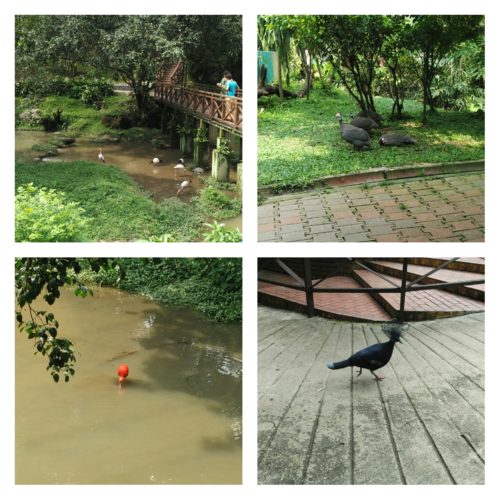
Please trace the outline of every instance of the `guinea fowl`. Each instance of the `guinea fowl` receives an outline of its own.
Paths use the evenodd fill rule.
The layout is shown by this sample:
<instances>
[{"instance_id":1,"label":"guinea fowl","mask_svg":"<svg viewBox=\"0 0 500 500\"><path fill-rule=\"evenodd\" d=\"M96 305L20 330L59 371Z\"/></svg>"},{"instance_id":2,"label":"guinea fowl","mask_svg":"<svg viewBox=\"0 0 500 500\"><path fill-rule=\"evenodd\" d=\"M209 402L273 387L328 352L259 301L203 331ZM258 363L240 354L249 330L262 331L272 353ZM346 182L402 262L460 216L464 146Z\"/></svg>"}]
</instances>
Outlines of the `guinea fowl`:
<instances>
[{"instance_id":1,"label":"guinea fowl","mask_svg":"<svg viewBox=\"0 0 500 500\"><path fill-rule=\"evenodd\" d=\"M371 142L369 133L367 131L350 124L344 124L342 115L338 112L336 116L339 121L340 131L342 138L347 142L353 145L353 149L371 148Z\"/></svg>"},{"instance_id":2,"label":"guinea fowl","mask_svg":"<svg viewBox=\"0 0 500 500\"><path fill-rule=\"evenodd\" d=\"M351 366L355 366L359 368L357 376L361 375L363 368L368 369L374 376L377 381L384 379L373 372L386 365L392 357L394 346L396 342L401 342L400 338L404 329L404 325L400 323L383 325L382 330L390 337L389 341L372 345L365 348L355 353L349 358L343 361L328 363L327 367L333 370L339 369Z\"/></svg>"},{"instance_id":3,"label":"guinea fowl","mask_svg":"<svg viewBox=\"0 0 500 500\"><path fill-rule=\"evenodd\" d=\"M370 118L366 117L356 116L351 115L352 120L351 118L350 124L354 126L370 132L374 129L379 128L379 124L375 121Z\"/></svg>"},{"instance_id":4,"label":"guinea fowl","mask_svg":"<svg viewBox=\"0 0 500 500\"><path fill-rule=\"evenodd\" d=\"M416 144L416 141L408 135L390 132L381 136L378 143L382 146L397 146L412 145Z\"/></svg>"},{"instance_id":5,"label":"guinea fowl","mask_svg":"<svg viewBox=\"0 0 500 500\"><path fill-rule=\"evenodd\" d=\"M383 117L378 113L372 110L362 110L356 115L359 117L366 117L371 119L380 125L383 121Z\"/></svg>"}]
</instances>

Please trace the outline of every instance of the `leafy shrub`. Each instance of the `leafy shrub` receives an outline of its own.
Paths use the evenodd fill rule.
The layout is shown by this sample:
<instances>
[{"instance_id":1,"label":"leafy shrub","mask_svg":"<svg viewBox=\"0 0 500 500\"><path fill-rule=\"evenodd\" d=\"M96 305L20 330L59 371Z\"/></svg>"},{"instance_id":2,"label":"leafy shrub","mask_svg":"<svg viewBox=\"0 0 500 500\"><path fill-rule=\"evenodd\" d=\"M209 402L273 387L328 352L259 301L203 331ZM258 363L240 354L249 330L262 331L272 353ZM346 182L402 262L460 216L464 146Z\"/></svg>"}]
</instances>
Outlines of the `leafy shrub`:
<instances>
[{"instance_id":1,"label":"leafy shrub","mask_svg":"<svg viewBox=\"0 0 500 500\"><path fill-rule=\"evenodd\" d=\"M172 306L180 306L193 308L204 314L213 321L224 323L241 322L242 316L242 267L240 258L169 258L165 259L153 258L126 258L116 260L120 267L120 273L117 269L101 271L93 277L96 282L105 285L116 286L117 282L119 287L133 293L139 293Z\"/></svg>"},{"instance_id":2,"label":"leafy shrub","mask_svg":"<svg viewBox=\"0 0 500 500\"><path fill-rule=\"evenodd\" d=\"M31 183L18 187L16 198L16 241L60 242L77 241L82 241L84 232L88 224L88 219L83 216L85 211L75 202L66 202L64 194L52 189L38 188Z\"/></svg>"},{"instance_id":3,"label":"leafy shrub","mask_svg":"<svg viewBox=\"0 0 500 500\"><path fill-rule=\"evenodd\" d=\"M41 97L46 97L51 95L66 96L81 100L87 105L94 105L97 101L101 101L106 97L114 94L113 83L103 78L89 78L84 76L75 78L62 77L51 78L27 77L20 81L16 82L16 96L21 97L30 97L34 96Z\"/></svg>"},{"instance_id":4,"label":"leafy shrub","mask_svg":"<svg viewBox=\"0 0 500 500\"><path fill-rule=\"evenodd\" d=\"M208 227L211 230L205 235L204 240L208 242L242 242L242 235L240 229L230 229L225 227L225 224L215 221L212 223L205 223L204 225Z\"/></svg>"},{"instance_id":5,"label":"leafy shrub","mask_svg":"<svg viewBox=\"0 0 500 500\"><path fill-rule=\"evenodd\" d=\"M216 219L226 219L240 214L242 209L242 204L240 200L231 198L222 192L212 187L208 187L200 192L199 196L196 198L196 202L202 212Z\"/></svg>"}]
</instances>

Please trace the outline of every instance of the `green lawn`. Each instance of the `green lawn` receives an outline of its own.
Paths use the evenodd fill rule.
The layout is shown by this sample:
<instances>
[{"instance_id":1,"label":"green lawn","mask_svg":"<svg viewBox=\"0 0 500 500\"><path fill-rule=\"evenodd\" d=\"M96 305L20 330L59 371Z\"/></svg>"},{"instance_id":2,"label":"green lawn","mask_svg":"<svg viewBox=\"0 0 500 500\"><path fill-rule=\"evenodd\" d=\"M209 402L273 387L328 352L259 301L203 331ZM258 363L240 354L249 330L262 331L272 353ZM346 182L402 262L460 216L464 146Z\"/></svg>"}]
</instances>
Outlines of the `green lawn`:
<instances>
[{"instance_id":1,"label":"green lawn","mask_svg":"<svg viewBox=\"0 0 500 500\"><path fill-rule=\"evenodd\" d=\"M218 197L202 195L189 204L185 203L174 197L157 204L142 191L133 180L118 168L110 165L103 166L92 162L69 162L16 163L16 186L32 183L36 186L55 189L65 194L66 199L71 202L78 202L85 211L85 216L92 220L85 236L87 241L116 241L144 239L170 234L173 240L186 242L200 240L205 229L203 223L214 218L222 219L234 216L241 212L241 202L230 200L222 193ZM206 192L212 193L213 189Z\"/></svg>"},{"instance_id":2,"label":"green lawn","mask_svg":"<svg viewBox=\"0 0 500 500\"><path fill-rule=\"evenodd\" d=\"M343 91L327 93L317 90L312 92L309 99L288 99L282 104L275 98L259 99L258 178L259 186L269 186L277 190L305 187L323 176L356 172L378 167L391 167L429 163L484 159L484 118L474 113L439 110L437 114L430 116L426 128L421 125L421 105L410 100L405 104L406 119L399 121L389 121L392 100L378 97L376 103L377 110L386 118L383 125L383 131L404 131L416 139L418 145L402 148L380 148L377 142L381 132L376 132L373 139L374 149L365 151L356 151L340 137L339 125L335 115L340 111L348 122L349 114L358 112L354 101Z\"/></svg>"}]
</instances>

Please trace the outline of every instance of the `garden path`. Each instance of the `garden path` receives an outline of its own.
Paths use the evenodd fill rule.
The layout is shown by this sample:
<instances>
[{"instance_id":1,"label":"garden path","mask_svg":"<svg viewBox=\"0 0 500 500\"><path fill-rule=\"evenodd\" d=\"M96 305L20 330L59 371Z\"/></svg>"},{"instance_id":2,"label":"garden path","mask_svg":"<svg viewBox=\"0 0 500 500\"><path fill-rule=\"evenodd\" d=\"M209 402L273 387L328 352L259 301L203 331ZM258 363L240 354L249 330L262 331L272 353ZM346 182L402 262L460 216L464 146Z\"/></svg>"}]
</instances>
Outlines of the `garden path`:
<instances>
[{"instance_id":1,"label":"garden path","mask_svg":"<svg viewBox=\"0 0 500 500\"><path fill-rule=\"evenodd\" d=\"M361 242L365 241L396 242L423 242L427 241L442 242L484 242L484 171L462 174L408 179L382 184L345 186L285 195L269 198L259 208L259 219L258 238L259 242Z\"/></svg>"}]
</instances>

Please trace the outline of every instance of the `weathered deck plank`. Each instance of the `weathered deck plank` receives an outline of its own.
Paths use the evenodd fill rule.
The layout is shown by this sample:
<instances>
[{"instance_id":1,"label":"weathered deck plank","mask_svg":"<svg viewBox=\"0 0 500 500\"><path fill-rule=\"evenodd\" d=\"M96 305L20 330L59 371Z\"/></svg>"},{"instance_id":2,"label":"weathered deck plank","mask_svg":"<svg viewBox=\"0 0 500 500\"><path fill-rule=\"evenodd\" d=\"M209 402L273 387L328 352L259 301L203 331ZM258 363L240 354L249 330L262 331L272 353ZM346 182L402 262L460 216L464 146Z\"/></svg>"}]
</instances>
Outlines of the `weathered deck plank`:
<instances>
[{"instance_id":1,"label":"weathered deck plank","mask_svg":"<svg viewBox=\"0 0 500 500\"><path fill-rule=\"evenodd\" d=\"M269 320L276 310L261 307L258 324L265 317L265 331L262 340L259 333L259 412L259 483L267 484L482 484L484 480L484 314L411 324L402 344L397 344L391 362L378 372L385 380L377 383L366 369L359 378L352 368L333 371L326 369L325 362L344 359L363 347L386 339L377 325L341 322L321 318L286 320L277 315L275 328Z\"/></svg>"}]
</instances>

